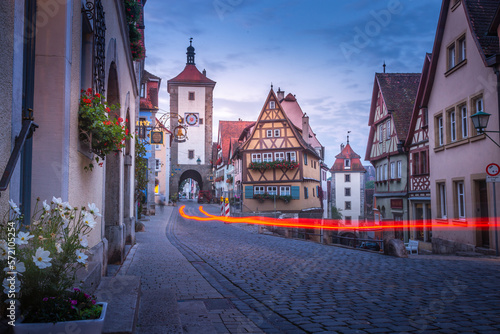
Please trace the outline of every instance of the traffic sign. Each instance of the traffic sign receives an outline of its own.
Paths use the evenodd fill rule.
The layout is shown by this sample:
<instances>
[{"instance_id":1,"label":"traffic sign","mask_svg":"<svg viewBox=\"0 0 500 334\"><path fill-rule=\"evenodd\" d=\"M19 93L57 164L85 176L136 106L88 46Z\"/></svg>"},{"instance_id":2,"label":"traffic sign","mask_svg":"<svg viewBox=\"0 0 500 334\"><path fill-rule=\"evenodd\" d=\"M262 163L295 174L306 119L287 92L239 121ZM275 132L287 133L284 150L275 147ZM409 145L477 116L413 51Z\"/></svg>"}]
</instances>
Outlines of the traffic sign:
<instances>
[{"instance_id":1,"label":"traffic sign","mask_svg":"<svg viewBox=\"0 0 500 334\"><path fill-rule=\"evenodd\" d=\"M489 176L489 174L486 178L486 182L490 183L499 182L500 182L500 175L494 176Z\"/></svg>"},{"instance_id":2,"label":"traffic sign","mask_svg":"<svg viewBox=\"0 0 500 334\"><path fill-rule=\"evenodd\" d=\"M486 171L489 176L494 177L500 175L500 167L498 164L494 163L490 163L486 168ZM494 181L489 181L492 182L496 182Z\"/></svg>"}]
</instances>

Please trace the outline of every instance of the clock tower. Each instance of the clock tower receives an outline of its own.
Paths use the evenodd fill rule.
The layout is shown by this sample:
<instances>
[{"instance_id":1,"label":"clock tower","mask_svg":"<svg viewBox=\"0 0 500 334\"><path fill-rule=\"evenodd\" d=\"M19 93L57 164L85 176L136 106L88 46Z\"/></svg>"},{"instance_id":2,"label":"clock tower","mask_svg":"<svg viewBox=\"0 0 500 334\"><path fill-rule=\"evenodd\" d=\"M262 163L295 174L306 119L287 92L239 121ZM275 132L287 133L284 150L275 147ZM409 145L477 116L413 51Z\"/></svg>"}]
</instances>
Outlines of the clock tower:
<instances>
[{"instance_id":1,"label":"clock tower","mask_svg":"<svg viewBox=\"0 0 500 334\"><path fill-rule=\"evenodd\" d=\"M195 65L195 51L191 37L189 46L187 50L187 62L183 72L167 82L170 96L170 128L173 132L174 138L171 149L171 163L170 194L178 194L180 184L184 179L191 178L198 182L200 190L211 190L209 176L212 172L211 160L212 148L213 100L213 92L216 82L208 78L204 70L202 74Z\"/></svg>"}]
</instances>

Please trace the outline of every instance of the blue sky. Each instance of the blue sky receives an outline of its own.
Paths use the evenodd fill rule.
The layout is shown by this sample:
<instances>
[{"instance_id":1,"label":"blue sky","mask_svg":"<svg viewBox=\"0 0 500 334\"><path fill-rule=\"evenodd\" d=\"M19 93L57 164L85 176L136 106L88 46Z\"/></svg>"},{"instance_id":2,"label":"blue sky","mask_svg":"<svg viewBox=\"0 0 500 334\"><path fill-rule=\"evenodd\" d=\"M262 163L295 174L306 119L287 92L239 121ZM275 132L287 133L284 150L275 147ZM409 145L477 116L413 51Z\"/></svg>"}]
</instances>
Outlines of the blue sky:
<instances>
[{"instance_id":1,"label":"blue sky","mask_svg":"<svg viewBox=\"0 0 500 334\"><path fill-rule=\"evenodd\" d=\"M272 83L276 92L278 88L295 95L302 109L309 116L311 127L326 150L325 162L331 167L349 130L351 147L364 159L369 131L368 119L375 72L382 72L384 60L387 65L386 73L421 72L425 54L432 51L441 2L437 0L385 0L381 1L363 0L350 1L328 0L190 0L182 1L148 0L145 7L146 70L162 78L159 108L168 112L169 100L166 82L181 72L186 64L186 49L192 36L196 54L195 62L200 71L206 69L208 77L217 82L214 92L214 141L219 120L256 120L264 103Z\"/></svg>"}]
</instances>

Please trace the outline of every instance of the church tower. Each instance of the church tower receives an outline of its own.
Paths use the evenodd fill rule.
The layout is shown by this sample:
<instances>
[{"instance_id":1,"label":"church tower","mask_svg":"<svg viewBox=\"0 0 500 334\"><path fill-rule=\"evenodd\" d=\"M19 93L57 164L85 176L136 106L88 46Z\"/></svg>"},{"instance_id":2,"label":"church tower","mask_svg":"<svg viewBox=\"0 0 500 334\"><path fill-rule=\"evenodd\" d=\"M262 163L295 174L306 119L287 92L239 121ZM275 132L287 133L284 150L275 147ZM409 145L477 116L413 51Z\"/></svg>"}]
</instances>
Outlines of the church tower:
<instances>
[{"instance_id":1,"label":"church tower","mask_svg":"<svg viewBox=\"0 0 500 334\"><path fill-rule=\"evenodd\" d=\"M207 77L205 70L201 73L195 65L195 49L192 45L192 37L187 51L187 62L183 72L167 82L170 99L170 127L175 138L171 148L171 163L170 194L175 194L179 192L179 185L184 179L191 178L198 182L200 190L210 190L211 158L212 151L213 93L216 82Z\"/></svg>"}]
</instances>

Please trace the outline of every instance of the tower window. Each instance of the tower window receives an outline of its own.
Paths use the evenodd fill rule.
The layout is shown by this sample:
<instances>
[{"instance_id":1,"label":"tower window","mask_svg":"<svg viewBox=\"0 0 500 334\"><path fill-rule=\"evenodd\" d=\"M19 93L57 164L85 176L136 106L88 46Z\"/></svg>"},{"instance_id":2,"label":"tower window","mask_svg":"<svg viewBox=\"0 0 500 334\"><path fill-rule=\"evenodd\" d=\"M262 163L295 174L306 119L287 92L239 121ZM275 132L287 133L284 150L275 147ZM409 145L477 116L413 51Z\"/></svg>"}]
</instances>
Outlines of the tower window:
<instances>
[{"instance_id":1,"label":"tower window","mask_svg":"<svg viewBox=\"0 0 500 334\"><path fill-rule=\"evenodd\" d=\"M194 159L194 150L188 150L188 159Z\"/></svg>"},{"instance_id":2,"label":"tower window","mask_svg":"<svg viewBox=\"0 0 500 334\"><path fill-rule=\"evenodd\" d=\"M194 101L195 99L195 92L189 92L189 100Z\"/></svg>"},{"instance_id":3,"label":"tower window","mask_svg":"<svg viewBox=\"0 0 500 334\"><path fill-rule=\"evenodd\" d=\"M275 101L270 101L269 104L269 109L275 109Z\"/></svg>"}]
</instances>

